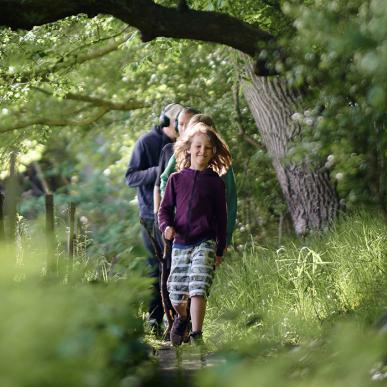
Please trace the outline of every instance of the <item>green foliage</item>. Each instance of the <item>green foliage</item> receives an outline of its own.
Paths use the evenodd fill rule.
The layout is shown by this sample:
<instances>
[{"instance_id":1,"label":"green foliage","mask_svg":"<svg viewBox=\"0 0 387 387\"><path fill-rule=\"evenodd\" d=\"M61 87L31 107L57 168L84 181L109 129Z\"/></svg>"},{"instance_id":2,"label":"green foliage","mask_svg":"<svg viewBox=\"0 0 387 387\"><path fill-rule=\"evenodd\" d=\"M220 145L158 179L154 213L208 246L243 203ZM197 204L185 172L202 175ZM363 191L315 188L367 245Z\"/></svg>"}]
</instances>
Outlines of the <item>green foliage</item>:
<instances>
[{"instance_id":1,"label":"green foliage","mask_svg":"<svg viewBox=\"0 0 387 387\"><path fill-rule=\"evenodd\" d=\"M126 253L129 245L137 251L138 227L134 207L127 206L134 192L123 185L122 179L135 139L154 124L163 106L175 101L197 108L213 117L219 130L230 145L237 177L239 200L239 228L236 236L244 243L250 231L260 239L270 239L276 231L278 220L286 211L269 157L260 145L260 136L244 101L235 97L243 67L242 63L231 49L204 43L160 38L145 44L141 42L137 33L119 21L103 15L89 20L83 16L75 16L25 32L2 29L0 86L4 96L1 102L1 131L26 123L26 127L0 134L3 168L7 169L8 152L16 148L25 155L27 143L37 147L46 146L40 162L46 177L53 181L58 174L63 177L61 187L73 177L72 185L62 189L64 194L76 193L71 199L58 197L59 202L75 199L88 219L96 244L109 257ZM254 24L278 36L287 60L283 63L278 59L282 53L275 46L267 47L267 53L274 49L273 65L296 87L308 85L307 108L297 117L307 129L300 145L289 151L293 157L327 158L326 165L349 209L363 205L385 208L386 199L385 164L385 136L382 90L385 83L383 68L384 14L377 1L340 3L334 2L327 7L324 1L285 3L281 1L195 1L187 2L191 8L225 12ZM73 97L89 97L111 103L141 100L147 108L132 110L111 110L102 117L85 125L75 123L99 114L102 106ZM33 124L35 119L44 117L56 120L64 129L59 136L56 125ZM241 129L259 145L255 148L242 140ZM63 140L67 154L59 162L55 152L61 153ZM158 1L173 8L177 1ZM69 126L69 118L76 122ZM240 112L236 107L239 99Z\"/></svg>"},{"instance_id":2,"label":"green foliage","mask_svg":"<svg viewBox=\"0 0 387 387\"><path fill-rule=\"evenodd\" d=\"M290 21L282 11L281 8L281 1L276 0L272 1L252 0L239 1L221 0L194 0L190 2L194 9L221 12L226 13L244 21L276 35L284 31L289 29Z\"/></svg>"},{"instance_id":3,"label":"green foliage","mask_svg":"<svg viewBox=\"0 0 387 387\"><path fill-rule=\"evenodd\" d=\"M2 344L0 351L0 384L6 386L99 386L116 385L125 376L130 375L131 381L128 385L135 385L144 377L143 372L147 364L148 348L142 343L143 324L138 315L141 302L146 302L149 284L143 279L133 274L128 278L114 281L98 278L91 282L85 281L91 265L77 266L61 265L59 272L67 273L66 277L58 277L54 274L42 276L42 250L37 252L25 251L17 266L8 259L3 260L0 284L2 299L0 307L1 318ZM13 255L11 247L1 245L1 256L5 258ZM44 245L44 241L34 240L35 244Z\"/></svg>"},{"instance_id":4,"label":"green foliage","mask_svg":"<svg viewBox=\"0 0 387 387\"><path fill-rule=\"evenodd\" d=\"M283 63L277 62L277 67L286 73L291 84L304 87L308 90L305 110L294 118L302 123L305 129L301 153L303 147L310 156L310 148L304 144L315 144L315 155L319 157L329 157L326 166L331 169L340 194L346 201L348 207L355 208L363 204L380 207L386 212L387 193L386 188L386 156L387 138L385 109L387 92L386 65L387 12L384 1L373 0L365 1L353 0L344 2L315 0L307 3L299 2L287 3L284 9L288 15L293 18L297 33L289 39L285 38L282 43L290 50L289 57Z\"/></svg>"},{"instance_id":5,"label":"green foliage","mask_svg":"<svg viewBox=\"0 0 387 387\"><path fill-rule=\"evenodd\" d=\"M386 280L386 226L381 219L364 215L342 221L325 237L312 237L300 246L300 242L286 245L275 251L254 245L247 249L233 253L231 259L227 259L217 274L208 309L207 323L211 332L216 332L216 343L233 343L246 340L265 340L278 343L296 343L320 334L323 326L336 316L359 311L364 312L363 319L375 319L375 315L385 307L381 301L385 300Z\"/></svg>"},{"instance_id":6,"label":"green foliage","mask_svg":"<svg viewBox=\"0 0 387 387\"><path fill-rule=\"evenodd\" d=\"M207 341L211 348L222 351L227 360L224 364L200 376L198 386L276 386L280 385L301 386L321 386L349 384L359 386L372 385L370 373L385 357L386 336L373 330L374 324L387 309L386 256L386 227L381 219L364 214L341 221L333 231L322 237L312 237L302 243L288 244L275 251L255 245L248 249L233 253L231 259L227 257L217 272L211 294L204 324Z\"/></svg>"},{"instance_id":7,"label":"green foliage","mask_svg":"<svg viewBox=\"0 0 387 387\"><path fill-rule=\"evenodd\" d=\"M219 130L230 145L234 160L234 169L237 174L240 208L239 222L260 235L264 234L265 225L269 222L276 221L282 201L270 162L261 149L257 152L251 145L241 142L236 136L238 124L242 125L246 133L259 142L259 135L243 101L238 101L241 105L241 118L236 114L233 98L233 88L239 87L236 82L238 73L236 56L229 49L208 44L159 39L144 45L135 35L109 54L77 64L68 62L65 71L61 69L52 73L60 80L65 76L67 89L59 89L54 81L42 78L39 87L53 94L46 94L36 89L31 89L27 101L19 100L12 108L8 106L7 120L3 120L3 125L17 123L20 117L13 109L18 109L33 118L36 114L64 119L80 114L84 115L95 110L92 104L63 98L66 92L96 97L111 101L124 101L129 98L143 100L150 108L132 111L112 111L93 125L74 127L65 126L61 132L53 127L42 133L41 126L0 136L5 156L10 148L5 141L20 141L24 136L45 146L39 163L51 189L56 191L56 203L64 210L64 203L75 200L79 206L79 214L87 218L93 241L89 248L91 254L97 252L108 257L127 257L133 251L135 256L142 254L139 250L139 230L135 205L127 205L134 197L135 191L124 186L123 177L133 144L138 136L147 130L156 122L162 108L169 102L176 101L197 108L213 117ZM75 30L87 35L87 30L97 28L102 36L99 42L92 33L90 39L85 37L85 50L95 51L105 44L104 37L119 34L123 27L120 23L100 17L93 21L91 26L86 27L82 18ZM82 44L78 41L63 41L60 35L69 21L63 21L64 26L53 30L42 27L33 29L35 34L58 34L64 58L76 53L83 54ZM22 215L44 210L41 198L37 206L28 201L26 194L21 204ZM56 51L56 46L46 40L48 54ZM252 195L260 204L252 205ZM21 156L27 151L19 148ZM35 51L35 43L28 49ZM260 173L255 171L258 162Z\"/></svg>"},{"instance_id":8,"label":"green foliage","mask_svg":"<svg viewBox=\"0 0 387 387\"><path fill-rule=\"evenodd\" d=\"M273 387L281 385L303 387L311 386L322 387L349 385L359 387L374 386L377 380L377 368L384 353L386 342L386 337L377 334L370 330L364 330L353 324L347 322L338 324L326 335L324 344L319 340L312 341L303 346L274 353L268 351L264 344L255 344L255 351L262 351L265 355L257 359L251 356L244 357L234 354L229 356L228 361L222 366L210 369L202 373L197 379L197 386L226 387L230 386L241 387L256 386Z\"/></svg>"}]
</instances>

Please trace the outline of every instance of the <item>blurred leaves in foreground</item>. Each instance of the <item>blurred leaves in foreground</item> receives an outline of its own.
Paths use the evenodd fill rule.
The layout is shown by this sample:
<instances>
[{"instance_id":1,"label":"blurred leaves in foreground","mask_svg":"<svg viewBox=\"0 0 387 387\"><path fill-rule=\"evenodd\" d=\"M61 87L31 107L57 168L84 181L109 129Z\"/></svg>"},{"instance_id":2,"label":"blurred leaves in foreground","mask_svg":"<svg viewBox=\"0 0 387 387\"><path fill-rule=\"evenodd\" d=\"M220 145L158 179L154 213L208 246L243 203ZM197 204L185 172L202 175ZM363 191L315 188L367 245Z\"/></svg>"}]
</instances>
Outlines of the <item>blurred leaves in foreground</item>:
<instances>
[{"instance_id":1,"label":"blurred leaves in foreground","mask_svg":"<svg viewBox=\"0 0 387 387\"><path fill-rule=\"evenodd\" d=\"M77 272L72 275L71 267L67 266L67 276L43 275L41 256L25 253L22 260L18 259L18 264L12 258L14 251L10 247L1 246L2 268L0 276L1 301L0 306L0 327L1 335L0 358L0 385L12 387L31 386L108 386L116 385L125 377L125 386L133 386L138 384L142 377L143 367L147 367L148 348L143 342L143 322L139 315L141 302L146 302L149 284L142 278L133 274L128 278L112 280L95 279L90 282L80 272L86 268L77 267Z\"/></svg>"},{"instance_id":2,"label":"blurred leaves in foreground","mask_svg":"<svg viewBox=\"0 0 387 387\"><path fill-rule=\"evenodd\" d=\"M203 372L198 379L197 386L247 387L254 386L301 386L330 387L347 385L353 387L378 386L376 367L381 367L381 359L386 352L387 336L362 329L355 324L347 323L338 324L325 338L324 342L317 340L312 341L302 346L284 350L280 353L274 353L258 358L233 356L223 366Z\"/></svg>"}]
</instances>

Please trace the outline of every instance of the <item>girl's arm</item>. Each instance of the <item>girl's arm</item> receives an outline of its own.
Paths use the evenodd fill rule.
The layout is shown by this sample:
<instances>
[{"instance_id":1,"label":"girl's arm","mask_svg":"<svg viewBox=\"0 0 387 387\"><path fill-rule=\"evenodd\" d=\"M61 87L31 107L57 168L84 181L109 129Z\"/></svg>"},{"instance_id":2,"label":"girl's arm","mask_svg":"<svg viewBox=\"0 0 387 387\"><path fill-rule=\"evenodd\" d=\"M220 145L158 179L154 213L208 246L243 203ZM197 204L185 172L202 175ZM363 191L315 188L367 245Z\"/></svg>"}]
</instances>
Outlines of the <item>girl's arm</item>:
<instances>
[{"instance_id":1,"label":"girl's arm","mask_svg":"<svg viewBox=\"0 0 387 387\"><path fill-rule=\"evenodd\" d=\"M174 176L172 176L168 181L165 192L165 194L161 202L158 214L159 227L162 233L164 234L168 226L173 228L174 224L174 211L176 203L175 196L175 189L174 187L175 183Z\"/></svg>"}]
</instances>

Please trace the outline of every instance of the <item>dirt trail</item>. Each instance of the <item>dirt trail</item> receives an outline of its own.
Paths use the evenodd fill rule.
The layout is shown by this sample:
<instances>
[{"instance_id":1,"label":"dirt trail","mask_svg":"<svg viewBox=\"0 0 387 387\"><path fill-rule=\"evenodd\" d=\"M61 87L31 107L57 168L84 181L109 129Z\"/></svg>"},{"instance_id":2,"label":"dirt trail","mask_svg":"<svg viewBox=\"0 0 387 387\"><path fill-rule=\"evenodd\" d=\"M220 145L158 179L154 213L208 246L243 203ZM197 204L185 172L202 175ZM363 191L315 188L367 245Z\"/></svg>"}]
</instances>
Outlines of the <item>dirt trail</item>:
<instances>
[{"instance_id":1,"label":"dirt trail","mask_svg":"<svg viewBox=\"0 0 387 387\"><path fill-rule=\"evenodd\" d=\"M194 378L197 371L207 367L212 367L225 362L225 360L214 353L210 353L200 349L201 348L193 348L191 345L185 344L176 349L169 344L163 344L156 352L156 356L159 362L160 375L162 380L162 385L191 387L194 386Z\"/></svg>"}]
</instances>

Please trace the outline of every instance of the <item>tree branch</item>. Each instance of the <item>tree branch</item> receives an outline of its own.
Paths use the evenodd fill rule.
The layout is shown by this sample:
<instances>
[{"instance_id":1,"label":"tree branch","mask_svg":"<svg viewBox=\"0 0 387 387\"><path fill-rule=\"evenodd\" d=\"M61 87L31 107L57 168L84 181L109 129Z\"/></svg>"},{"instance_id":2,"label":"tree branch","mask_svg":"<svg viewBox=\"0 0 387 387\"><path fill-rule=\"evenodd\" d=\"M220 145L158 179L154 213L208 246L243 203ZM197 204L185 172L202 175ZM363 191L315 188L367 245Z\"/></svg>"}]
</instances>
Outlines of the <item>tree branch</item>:
<instances>
[{"instance_id":1,"label":"tree branch","mask_svg":"<svg viewBox=\"0 0 387 387\"><path fill-rule=\"evenodd\" d=\"M88 103L87 107L90 108L90 105L99 109L97 113L81 120L71 120L58 118L54 119L45 117L34 117L33 119L17 121L15 124L9 126L5 125L0 127L0 133L4 133L29 127L35 125L62 126L78 126L89 125L97 121L110 111L130 111L149 107L149 105L141 101L129 99L125 102L115 102L85 95L80 95L72 93L69 93L62 98L66 99ZM51 97L53 97L53 93L45 89L37 87L31 87L31 89L35 90ZM83 107L81 108L66 114L68 116L74 116L79 114L87 108ZM13 117L17 116L17 112L13 112Z\"/></svg>"},{"instance_id":2,"label":"tree branch","mask_svg":"<svg viewBox=\"0 0 387 387\"><path fill-rule=\"evenodd\" d=\"M130 99L125 102L115 102L94 97L86 95L76 94L72 93L68 93L62 98L65 99L79 101L88 103L93 105L97 107L101 107L106 108L110 110L114 110L125 111L135 110L147 107L148 105L141 101ZM53 93L45 89L37 87L31 87L32 90L36 90L49 96L53 96Z\"/></svg>"},{"instance_id":3,"label":"tree branch","mask_svg":"<svg viewBox=\"0 0 387 387\"><path fill-rule=\"evenodd\" d=\"M110 111L109 109L105 108L101 108L97 113L86 118L82 120L55 119L46 118L44 117L18 122L13 125L6 127L0 127L0 133L5 133L17 130L36 125L59 126L80 126L89 125L97 121Z\"/></svg>"},{"instance_id":4,"label":"tree branch","mask_svg":"<svg viewBox=\"0 0 387 387\"><path fill-rule=\"evenodd\" d=\"M109 43L103 47L97 49L86 51L88 52L82 54L73 53L74 50L71 51L71 55L67 54L59 59L53 64L47 67L42 66L40 69L34 69L34 71L29 71L21 73L9 74L1 72L0 75L0 79L9 83L14 83L17 79L17 83L25 83L34 78L38 78L42 81L48 81L51 74L75 65L79 65L83 63L106 55L116 50L124 43L132 37L134 33L130 34L126 33L119 39L111 37Z\"/></svg>"},{"instance_id":5,"label":"tree branch","mask_svg":"<svg viewBox=\"0 0 387 387\"><path fill-rule=\"evenodd\" d=\"M259 49L259 43L274 43L274 37L266 32L227 14L216 12L196 11L184 6L185 2L181 2L179 8L170 8L159 5L150 0L59 0L55 1L49 0L0 0L2 12L0 16L0 25L8 26L14 29L20 28L29 29L36 25L40 25L56 21L65 17L82 13L92 17L100 13L111 15L140 30L143 41L150 41L157 37L164 37L190 39L223 44L234 48L254 57L258 57ZM256 71L260 75L269 75L273 72L267 67L264 60L257 60Z\"/></svg>"}]
</instances>

